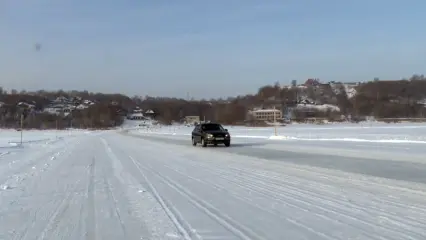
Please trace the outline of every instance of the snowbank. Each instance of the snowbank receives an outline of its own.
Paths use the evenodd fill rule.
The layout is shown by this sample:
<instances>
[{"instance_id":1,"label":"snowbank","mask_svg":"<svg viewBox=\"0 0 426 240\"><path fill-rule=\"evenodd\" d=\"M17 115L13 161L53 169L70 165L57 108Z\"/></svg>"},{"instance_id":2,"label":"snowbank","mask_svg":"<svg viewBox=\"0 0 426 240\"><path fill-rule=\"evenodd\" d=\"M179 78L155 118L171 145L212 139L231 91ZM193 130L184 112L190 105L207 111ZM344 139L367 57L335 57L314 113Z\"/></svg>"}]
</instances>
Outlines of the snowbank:
<instances>
[{"instance_id":1,"label":"snowbank","mask_svg":"<svg viewBox=\"0 0 426 240\"><path fill-rule=\"evenodd\" d=\"M90 131L79 129L70 129L66 130L24 130L22 133L22 144L42 144L51 143L52 141L56 141L61 140L66 137L70 137L75 136L81 134L85 134ZM0 149L13 148L21 147L21 132L13 129L0 129Z\"/></svg>"},{"instance_id":2,"label":"snowbank","mask_svg":"<svg viewBox=\"0 0 426 240\"><path fill-rule=\"evenodd\" d=\"M249 138L288 141L335 141L358 142L396 143L413 143L422 144L426 143L426 125L414 123L410 124L392 124L380 123L358 124L341 124L318 125L310 124L293 124L276 128L277 136L275 136L275 131L274 127L245 127L225 126L229 131L233 138ZM162 126L138 128L130 131L133 133L140 134L171 136L190 136L193 128L180 125L181 126Z\"/></svg>"},{"instance_id":3,"label":"snowbank","mask_svg":"<svg viewBox=\"0 0 426 240\"><path fill-rule=\"evenodd\" d=\"M325 111L323 112L330 110L330 111L339 112L340 110L341 109L337 106L329 104L316 105L314 104L297 104L296 109L301 110L313 109L316 110L321 111Z\"/></svg>"}]
</instances>

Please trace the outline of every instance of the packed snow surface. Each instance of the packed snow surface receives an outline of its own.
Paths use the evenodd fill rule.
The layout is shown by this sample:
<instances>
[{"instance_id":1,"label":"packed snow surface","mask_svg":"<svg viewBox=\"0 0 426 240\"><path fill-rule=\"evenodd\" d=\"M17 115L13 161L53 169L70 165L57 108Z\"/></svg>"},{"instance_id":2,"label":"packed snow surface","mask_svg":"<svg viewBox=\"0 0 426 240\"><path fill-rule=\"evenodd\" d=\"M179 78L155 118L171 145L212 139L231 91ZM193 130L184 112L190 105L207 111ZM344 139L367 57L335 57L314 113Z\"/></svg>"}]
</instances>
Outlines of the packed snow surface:
<instances>
[{"instance_id":1,"label":"packed snow surface","mask_svg":"<svg viewBox=\"0 0 426 240\"><path fill-rule=\"evenodd\" d=\"M0 130L0 239L210 239L396 239L426 239L426 154L425 145L426 127L420 124L372 124L356 125L341 124L337 125L301 125L278 128L276 137L273 128L227 127L233 137L231 147L192 147L190 139L191 127L176 126L122 129L111 131L23 131L23 145L18 131Z\"/></svg>"},{"instance_id":2,"label":"packed snow surface","mask_svg":"<svg viewBox=\"0 0 426 240\"><path fill-rule=\"evenodd\" d=\"M254 127L224 126L234 137L241 138L263 138L287 140L300 140L323 141L350 141L359 142L363 141L376 142L417 142L426 143L426 123L395 124L391 124L371 122L365 122L358 124L338 123L321 125L309 124L292 124L285 126L280 126L274 129L274 126L266 127ZM141 127L136 130L143 134L184 135L189 136L194 127L180 125L172 126L157 126Z\"/></svg>"}]
</instances>

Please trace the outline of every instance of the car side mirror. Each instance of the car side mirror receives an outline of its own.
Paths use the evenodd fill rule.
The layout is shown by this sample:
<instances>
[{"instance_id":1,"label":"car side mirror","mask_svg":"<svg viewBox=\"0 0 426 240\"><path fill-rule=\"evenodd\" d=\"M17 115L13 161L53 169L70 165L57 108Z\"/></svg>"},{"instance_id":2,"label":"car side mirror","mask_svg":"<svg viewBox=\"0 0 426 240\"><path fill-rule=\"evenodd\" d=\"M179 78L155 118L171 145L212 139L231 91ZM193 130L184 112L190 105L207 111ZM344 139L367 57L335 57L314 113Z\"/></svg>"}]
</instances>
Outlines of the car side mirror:
<instances>
[{"instance_id":1,"label":"car side mirror","mask_svg":"<svg viewBox=\"0 0 426 240\"><path fill-rule=\"evenodd\" d=\"M228 129L226 129L224 130L228 132Z\"/></svg>"}]
</instances>

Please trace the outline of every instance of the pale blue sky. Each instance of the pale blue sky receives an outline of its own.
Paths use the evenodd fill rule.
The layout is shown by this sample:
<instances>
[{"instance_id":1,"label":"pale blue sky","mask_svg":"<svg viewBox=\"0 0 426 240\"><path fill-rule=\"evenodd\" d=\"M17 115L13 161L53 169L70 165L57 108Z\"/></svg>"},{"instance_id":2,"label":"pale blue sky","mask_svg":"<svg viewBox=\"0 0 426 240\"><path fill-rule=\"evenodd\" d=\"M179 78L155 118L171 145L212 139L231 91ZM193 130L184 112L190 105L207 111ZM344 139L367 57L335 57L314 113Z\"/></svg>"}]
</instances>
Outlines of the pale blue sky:
<instances>
[{"instance_id":1,"label":"pale blue sky","mask_svg":"<svg viewBox=\"0 0 426 240\"><path fill-rule=\"evenodd\" d=\"M293 78L302 81L313 76L325 81L335 80L352 81L370 80L377 76L382 79L398 79L416 73L426 73L426 36L425 19L426 0L272 0L185 0L19 0L0 0L0 85L9 89L73 89L106 92L120 92L130 95L172 96L185 97L187 92L195 98L232 96L256 92L260 86L277 82L288 84ZM36 52L33 45L38 42L42 43L42 51Z\"/></svg>"}]
</instances>

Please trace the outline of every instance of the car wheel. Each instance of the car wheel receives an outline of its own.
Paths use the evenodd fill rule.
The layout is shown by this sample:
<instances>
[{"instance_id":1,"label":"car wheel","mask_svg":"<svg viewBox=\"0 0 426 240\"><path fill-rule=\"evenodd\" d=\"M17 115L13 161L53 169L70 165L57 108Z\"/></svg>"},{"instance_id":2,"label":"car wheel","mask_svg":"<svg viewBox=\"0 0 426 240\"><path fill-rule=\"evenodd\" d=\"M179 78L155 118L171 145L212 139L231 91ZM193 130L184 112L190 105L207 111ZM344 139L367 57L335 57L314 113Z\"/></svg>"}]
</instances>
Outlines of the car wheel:
<instances>
[{"instance_id":1,"label":"car wheel","mask_svg":"<svg viewBox=\"0 0 426 240\"><path fill-rule=\"evenodd\" d=\"M203 138L201 142L202 147L207 147L207 143Z\"/></svg>"},{"instance_id":2,"label":"car wheel","mask_svg":"<svg viewBox=\"0 0 426 240\"><path fill-rule=\"evenodd\" d=\"M227 147L231 146L230 145L230 141L228 141L223 144Z\"/></svg>"},{"instance_id":3,"label":"car wheel","mask_svg":"<svg viewBox=\"0 0 426 240\"><path fill-rule=\"evenodd\" d=\"M195 139L196 138L192 138L192 145L195 146L197 145L197 143Z\"/></svg>"}]
</instances>

